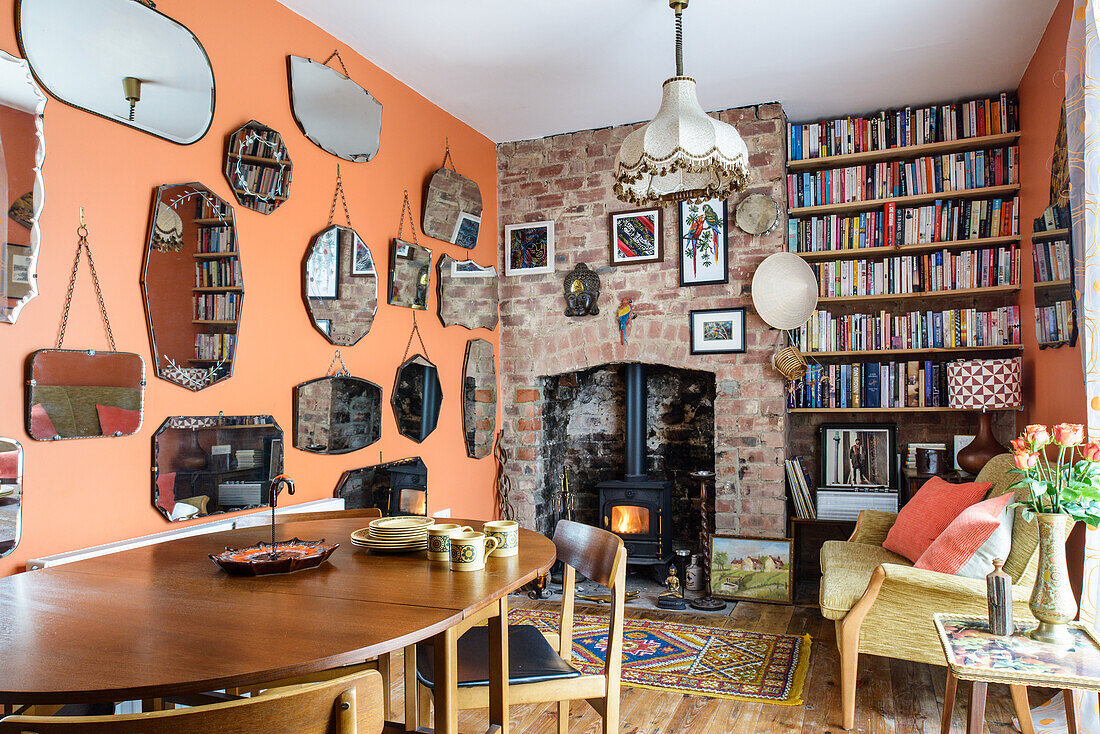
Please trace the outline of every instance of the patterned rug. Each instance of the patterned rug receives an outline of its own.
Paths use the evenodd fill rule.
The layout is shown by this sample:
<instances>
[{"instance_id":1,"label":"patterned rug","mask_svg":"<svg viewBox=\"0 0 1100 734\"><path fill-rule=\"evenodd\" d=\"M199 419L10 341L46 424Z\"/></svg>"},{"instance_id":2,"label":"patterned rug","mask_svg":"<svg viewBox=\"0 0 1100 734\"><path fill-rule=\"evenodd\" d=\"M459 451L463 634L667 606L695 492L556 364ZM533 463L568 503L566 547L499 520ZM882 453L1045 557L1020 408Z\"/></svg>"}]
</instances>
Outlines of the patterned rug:
<instances>
[{"instance_id":1,"label":"patterned rug","mask_svg":"<svg viewBox=\"0 0 1100 734\"><path fill-rule=\"evenodd\" d=\"M723 629L706 626L626 618L625 622L622 679L624 685L703 696L788 705L799 705L810 656L810 637ZM574 616L574 653L572 665L585 674L602 672L607 642L607 617L578 614ZM511 624L531 624L543 631L557 633L560 613L550 610L512 609L509 615Z\"/></svg>"}]
</instances>

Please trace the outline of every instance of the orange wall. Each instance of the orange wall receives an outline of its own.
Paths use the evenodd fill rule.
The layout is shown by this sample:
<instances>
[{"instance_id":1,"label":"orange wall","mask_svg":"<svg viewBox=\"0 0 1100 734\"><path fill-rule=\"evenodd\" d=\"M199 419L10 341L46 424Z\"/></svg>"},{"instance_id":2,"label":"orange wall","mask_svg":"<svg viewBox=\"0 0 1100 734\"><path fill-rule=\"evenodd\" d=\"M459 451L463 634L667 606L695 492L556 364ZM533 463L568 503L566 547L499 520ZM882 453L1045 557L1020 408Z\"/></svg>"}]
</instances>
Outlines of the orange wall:
<instances>
[{"instance_id":1,"label":"orange wall","mask_svg":"<svg viewBox=\"0 0 1100 734\"><path fill-rule=\"evenodd\" d=\"M292 424L291 390L296 383L324 375L334 350L311 326L301 298L301 263L311 237L326 225L339 162L354 224L380 264L388 261L389 240L397 234L404 189L408 189L418 225L426 180L442 162L446 137L459 171L479 183L485 206L481 238L472 256L484 265L496 263L496 157L493 143L342 45L338 47L352 77L384 104L381 153L370 163L343 162L309 143L292 119L287 88L287 53L324 60L338 44L332 37L273 1L159 0L158 9L189 27L203 43L214 65L218 102L209 134L193 146L179 146L50 100L46 107L45 211L42 218L43 246L38 268L41 295L24 308L16 325L0 325L0 435L18 438L26 449L22 540L14 552L0 561L0 574L15 572L31 558L170 528L151 504L150 462L152 433L168 415L272 413L287 434L286 470L298 484L294 502L329 497L343 470L414 455L422 456L429 469L429 512L450 508L459 517L490 517L493 511L494 460L465 457L460 404L462 365L467 338L483 337L498 345L496 334L439 325L434 286L427 311L418 320L431 359L439 366L444 400L437 430L421 445L398 435L392 411L384 414L382 441L363 450L340 456L316 456L290 448ZM253 117L281 132L296 167L289 201L269 216L236 206L246 296L234 377L196 394L155 378L138 282L153 190L160 184L200 181L227 200L234 200L222 172L226 137ZM142 354L148 371L144 428L133 437L43 443L30 440L23 429L23 360L31 351L54 345L74 248L79 206L85 206L91 242L118 349ZM383 298L370 333L356 346L341 351L351 373L382 385L387 403L412 325L412 312L386 304ZM87 269L82 271L66 336L66 347L106 347ZM13 0L0 0L0 47L16 55ZM422 244L462 260L466 251L417 233Z\"/></svg>"},{"instance_id":2,"label":"orange wall","mask_svg":"<svg viewBox=\"0 0 1100 734\"><path fill-rule=\"evenodd\" d=\"M1020 225L1023 235L1021 260L1024 287L1020 298L1025 350L1025 400L1027 421L1047 424L1063 422L1084 423L1086 403L1080 345L1038 350L1035 331L1032 256L1030 236L1033 218L1039 216L1049 202L1051 160L1065 92L1065 51L1073 0L1060 0L1018 88L1020 113L1021 199Z\"/></svg>"}]
</instances>

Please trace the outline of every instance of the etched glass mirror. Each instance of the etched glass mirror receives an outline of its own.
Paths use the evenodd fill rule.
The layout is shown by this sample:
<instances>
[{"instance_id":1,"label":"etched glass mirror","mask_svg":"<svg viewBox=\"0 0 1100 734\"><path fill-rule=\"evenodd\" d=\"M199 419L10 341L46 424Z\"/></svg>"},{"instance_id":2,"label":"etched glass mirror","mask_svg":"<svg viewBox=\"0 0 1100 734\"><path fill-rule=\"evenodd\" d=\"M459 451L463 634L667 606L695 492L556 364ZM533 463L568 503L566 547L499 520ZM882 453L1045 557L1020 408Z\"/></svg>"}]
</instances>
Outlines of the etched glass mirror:
<instances>
[{"instance_id":1,"label":"etched glass mirror","mask_svg":"<svg viewBox=\"0 0 1100 734\"><path fill-rule=\"evenodd\" d=\"M268 504L270 481L283 471L283 431L270 415L220 416L178 416L168 418L153 435L153 506L169 521L179 521L219 513L258 507Z\"/></svg>"},{"instance_id":2,"label":"etched glass mirror","mask_svg":"<svg viewBox=\"0 0 1100 734\"><path fill-rule=\"evenodd\" d=\"M481 338L467 341L463 378L463 425L467 455L473 458L483 458L491 452L495 433L495 425L497 396L494 351L491 343Z\"/></svg>"},{"instance_id":3,"label":"etched glass mirror","mask_svg":"<svg viewBox=\"0 0 1100 734\"><path fill-rule=\"evenodd\" d=\"M46 98L32 78L27 62L0 51L0 167L5 172L0 184L0 322L14 323L24 305L38 294L36 268L41 236L39 220L44 201L44 188L41 172L44 156L43 116Z\"/></svg>"},{"instance_id":4,"label":"etched glass mirror","mask_svg":"<svg viewBox=\"0 0 1100 734\"><path fill-rule=\"evenodd\" d=\"M405 362L398 370L392 401L399 432L403 435L417 442L423 441L436 428L442 399L442 393L436 366L422 356L416 355Z\"/></svg>"},{"instance_id":5,"label":"etched glass mirror","mask_svg":"<svg viewBox=\"0 0 1100 734\"><path fill-rule=\"evenodd\" d=\"M422 229L426 235L471 249L477 244L483 206L480 191L475 181L462 176L452 169L444 167L437 170L430 180L424 206Z\"/></svg>"},{"instance_id":6,"label":"etched glass mirror","mask_svg":"<svg viewBox=\"0 0 1100 734\"><path fill-rule=\"evenodd\" d=\"M180 23L153 8L153 4L132 0L17 0L18 45L44 89L64 103L178 144L191 144L204 137L211 123L215 97L214 77L209 58L195 35Z\"/></svg>"},{"instance_id":7,"label":"etched glass mirror","mask_svg":"<svg viewBox=\"0 0 1100 734\"><path fill-rule=\"evenodd\" d=\"M394 239L391 248L389 304L422 310L426 309L430 276L431 249L398 239Z\"/></svg>"},{"instance_id":8,"label":"etched glass mirror","mask_svg":"<svg viewBox=\"0 0 1100 734\"><path fill-rule=\"evenodd\" d=\"M334 497L343 498L347 509L377 507L386 515L426 515L427 471L425 464L418 456L347 471L342 476L334 492Z\"/></svg>"},{"instance_id":9,"label":"etched glass mirror","mask_svg":"<svg viewBox=\"0 0 1100 734\"><path fill-rule=\"evenodd\" d=\"M290 55L288 59L289 85L293 115L302 132L321 149L345 160L363 162L371 160L379 151L382 105L370 93L343 74L326 65L307 58Z\"/></svg>"},{"instance_id":10,"label":"etched glass mirror","mask_svg":"<svg viewBox=\"0 0 1100 734\"><path fill-rule=\"evenodd\" d=\"M456 324L468 329L481 328L494 329L498 319L498 279L495 267L482 267L472 260L457 261L445 254L440 257L437 266L438 315L444 327Z\"/></svg>"},{"instance_id":11,"label":"etched glass mirror","mask_svg":"<svg viewBox=\"0 0 1100 734\"><path fill-rule=\"evenodd\" d=\"M304 293L307 310L315 327L333 344L344 346L353 345L369 332L374 319L378 301L378 279L373 258L368 247L352 228L334 225L328 227L315 236L308 250L303 266Z\"/></svg>"},{"instance_id":12,"label":"etched glass mirror","mask_svg":"<svg viewBox=\"0 0 1100 734\"><path fill-rule=\"evenodd\" d=\"M341 454L361 449L377 441L381 433L382 391L378 385L364 379L342 375L335 375L316 379L297 385L294 390L295 406L294 443L296 448L314 453Z\"/></svg>"},{"instance_id":13,"label":"etched glass mirror","mask_svg":"<svg viewBox=\"0 0 1100 734\"><path fill-rule=\"evenodd\" d=\"M263 214L270 214L288 199L294 166L281 136L277 131L253 120L232 133L228 142L224 174L239 204L245 207Z\"/></svg>"},{"instance_id":14,"label":"etched glass mirror","mask_svg":"<svg viewBox=\"0 0 1100 734\"><path fill-rule=\"evenodd\" d=\"M142 286L157 376L179 385L197 391L230 377L232 373L244 289L232 206L199 183L160 186L154 199L142 278Z\"/></svg>"},{"instance_id":15,"label":"etched glass mirror","mask_svg":"<svg viewBox=\"0 0 1100 734\"><path fill-rule=\"evenodd\" d=\"M14 439L0 437L0 557L9 554L19 542L21 526L21 503L23 491L22 479L23 471L23 456L21 444Z\"/></svg>"}]
</instances>

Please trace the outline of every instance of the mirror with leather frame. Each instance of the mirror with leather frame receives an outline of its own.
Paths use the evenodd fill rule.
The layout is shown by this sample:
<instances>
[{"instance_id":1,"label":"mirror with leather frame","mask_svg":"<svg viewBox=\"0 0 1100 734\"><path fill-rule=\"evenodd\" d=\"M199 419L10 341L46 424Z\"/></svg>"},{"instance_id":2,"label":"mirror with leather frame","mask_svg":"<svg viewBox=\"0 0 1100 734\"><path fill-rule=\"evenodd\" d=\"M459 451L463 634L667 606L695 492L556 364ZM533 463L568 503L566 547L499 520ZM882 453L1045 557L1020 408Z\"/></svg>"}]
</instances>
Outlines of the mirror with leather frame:
<instances>
[{"instance_id":1,"label":"mirror with leather frame","mask_svg":"<svg viewBox=\"0 0 1100 734\"><path fill-rule=\"evenodd\" d=\"M341 454L361 449L377 441L381 433L382 391L378 385L364 379L343 375L333 375L301 383L294 388L295 402L294 444L296 448L313 453L330 454Z\"/></svg>"},{"instance_id":2,"label":"mirror with leather frame","mask_svg":"<svg viewBox=\"0 0 1100 734\"><path fill-rule=\"evenodd\" d=\"M479 232L483 207L481 194L476 182L462 176L450 168L442 167L434 173L429 183L425 200L422 227L426 235L471 249L476 246Z\"/></svg>"},{"instance_id":3,"label":"mirror with leather frame","mask_svg":"<svg viewBox=\"0 0 1100 734\"><path fill-rule=\"evenodd\" d=\"M43 117L46 98L32 77L27 62L0 51L0 168L5 173L0 180L0 322L15 323L22 308L38 294L36 268L41 238L39 220L44 201L44 186L41 172L44 159Z\"/></svg>"},{"instance_id":4,"label":"mirror with leather frame","mask_svg":"<svg viewBox=\"0 0 1100 734\"><path fill-rule=\"evenodd\" d=\"M426 515L427 471L425 464L419 457L414 457L351 470L344 472L334 491L334 497L343 498L347 509L377 507L386 515Z\"/></svg>"},{"instance_id":5,"label":"mirror with leather frame","mask_svg":"<svg viewBox=\"0 0 1100 734\"><path fill-rule=\"evenodd\" d=\"M50 440L132 435L140 429L143 417L144 375L144 361L136 354L110 351L47 349L34 352L27 358L26 427L29 435L36 440Z\"/></svg>"},{"instance_id":6,"label":"mirror with leather frame","mask_svg":"<svg viewBox=\"0 0 1100 734\"><path fill-rule=\"evenodd\" d=\"M199 390L232 376L244 289L233 207L199 183L159 186L154 197L149 233L141 282L157 376L193 391Z\"/></svg>"},{"instance_id":7,"label":"mirror with leather frame","mask_svg":"<svg viewBox=\"0 0 1100 734\"><path fill-rule=\"evenodd\" d=\"M498 320L498 280L495 266L484 267L471 260L457 261L444 253L437 262L437 275L438 315L444 327L456 324L469 329L479 328L494 329Z\"/></svg>"},{"instance_id":8,"label":"mirror with leather frame","mask_svg":"<svg viewBox=\"0 0 1100 734\"><path fill-rule=\"evenodd\" d=\"M220 416L177 416L166 419L153 436L153 506L169 521L178 521L267 505L271 479L283 472L283 431L270 415Z\"/></svg>"},{"instance_id":9,"label":"mirror with leather frame","mask_svg":"<svg viewBox=\"0 0 1100 734\"><path fill-rule=\"evenodd\" d=\"M430 249L398 239L394 239L391 246L389 304L421 310L426 309L430 282L430 265L432 254Z\"/></svg>"},{"instance_id":10,"label":"mirror with leather frame","mask_svg":"<svg viewBox=\"0 0 1100 734\"><path fill-rule=\"evenodd\" d=\"M7 555L18 545L21 529L21 504L23 492L23 454L21 444L15 439L0 437L0 557Z\"/></svg>"},{"instance_id":11,"label":"mirror with leather frame","mask_svg":"<svg viewBox=\"0 0 1100 734\"><path fill-rule=\"evenodd\" d=\"M373 257L370 250L353 228L333 225L323 230L313 238L303 263L303 293L306 307L315 328L333 344L343 346L354 345L368 333L373 323L379 297L378 278Z\"/></svg>"},{"instance_id":12,"label":"mirror with leather frame","mask_svg":"<svg viewBox=\"0 0 1100 734\"><path fill-rule=\"evenodd\" d=\"M463 377L463 426L467 455L473 458L483 458L491 452L494 438L497 400L495 362L493 344L481 338L467 341Z\"/></svg>"},{"instance_id":13,"label":"mirror with leather frame","mask_svg":"<svg viewBox=\"0 0 1100 734\"><path fill-rule=\"evenodd\" d=\"M204 137L211 124L215 98L214 70L202 44L188 28L146 3L133 0L16 0L18 43L37 79L50 94L69 105L178 144L191 144Z\"/></svg>"},{"instance_id":14,"label":"mirror with leather frame","mask_svg":"<svg viewBox=\"0 0 1100 734\"><path fill-rule=\"evenodd\" d=\"M421 355L415 355L402 364L397 373L392 400L393 407L399 432L414 441L421 442L436 429L442 397L437 367Z\"/></svg>"},{"instance_id":15,"label":"mirror with leather frame","mask_svg":"<svg viewBox=\"0 0 1100 734\"><path fill-rule=\"evenodd\" d=\"M290 55L288 59L289 88L293 115L299 127L309 140L328 153L349 161L362 162L371 160L378 152L380 144L382 105L371 94L345 75L326 65L308 58Z\"/></svg>"}]
</instances>

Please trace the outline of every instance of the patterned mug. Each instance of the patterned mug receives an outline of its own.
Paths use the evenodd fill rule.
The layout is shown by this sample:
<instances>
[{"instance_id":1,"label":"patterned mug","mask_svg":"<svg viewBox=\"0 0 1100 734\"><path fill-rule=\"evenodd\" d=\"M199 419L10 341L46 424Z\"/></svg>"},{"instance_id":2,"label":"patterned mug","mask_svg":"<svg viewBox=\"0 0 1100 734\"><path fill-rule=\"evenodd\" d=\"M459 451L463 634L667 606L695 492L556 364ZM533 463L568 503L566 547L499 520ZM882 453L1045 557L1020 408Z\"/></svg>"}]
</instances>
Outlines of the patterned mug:
<instances>
[{"instance_id":1,"label":"patterned mug","mask_svg":"<svg viewBox=\"0 0 1100 734\"><path fill-rule=\"evenodd\" d=\"M486 555L497 547L498 541L494 538L488 537L483 533L474 531L458 533L450 537L451 558L450 563L451 570L465 572L482 570L485 565Z\"/></svg>"},{"instance_id":2,"label":"patterned mug","mask_svg":"<svg viewBox=\"0 0 1100 734\"><path fill-rule=\"evenodd\" d=\"M472 531L471 527L448 523L434 525L428 529L427 557L429 561L448 563L451 557L450 544L450 538L459 533Z\"/></svg>"},{"instance_id":3,"label":"patterned mug","mask_svg":"<svg viewBox=\"0 0 1100 734\"><path fill-rule=\"evenodd\" d=\"M511 520L499 520L484 523L484 532L489 536L498 540L498 547L489 554L495 557L505 557L518 555L518 536L519 524Z\"/></svg>"}]
</instances>

